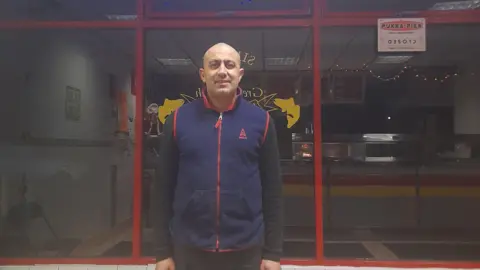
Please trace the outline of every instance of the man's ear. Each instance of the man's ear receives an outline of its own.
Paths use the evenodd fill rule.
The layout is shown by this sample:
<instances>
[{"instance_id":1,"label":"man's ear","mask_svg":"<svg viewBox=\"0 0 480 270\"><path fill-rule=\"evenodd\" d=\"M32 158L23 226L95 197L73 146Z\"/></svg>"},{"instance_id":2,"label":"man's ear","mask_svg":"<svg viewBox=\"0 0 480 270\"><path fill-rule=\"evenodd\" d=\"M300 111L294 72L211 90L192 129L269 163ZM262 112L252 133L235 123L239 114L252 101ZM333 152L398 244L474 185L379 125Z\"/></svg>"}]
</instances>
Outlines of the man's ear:
<instances>
[{"instance_id":1,"label":"man's ear","mask_svg":"<svg viewBox=\"0 0 480 270\"><path fill-rule=\"evenodd\" d=\"M242 68L240 68L239 73L239 80L240 82L243 77L244 75L244 69Z\"/></svg>"},{"instance_id":2,"label":"man's ear","mask_svg":"<svg viewBox=\"0 0 480 270\"><path fill-rule=\"evenodd\" d=\"M200 78L204 84L205 82L206 84L205 77L205 72L203 68L201 68L199 70L199 74Z\"/></svg>"}]
</instances>

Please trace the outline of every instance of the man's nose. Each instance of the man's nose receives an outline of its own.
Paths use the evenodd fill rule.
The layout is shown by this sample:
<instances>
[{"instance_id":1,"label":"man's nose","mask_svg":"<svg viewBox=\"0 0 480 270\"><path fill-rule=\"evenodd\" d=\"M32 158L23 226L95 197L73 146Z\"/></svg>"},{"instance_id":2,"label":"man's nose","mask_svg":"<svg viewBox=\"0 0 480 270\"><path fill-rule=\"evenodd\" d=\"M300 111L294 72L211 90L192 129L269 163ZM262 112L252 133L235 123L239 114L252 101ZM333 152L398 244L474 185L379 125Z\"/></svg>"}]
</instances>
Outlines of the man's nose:
<instances>
[{"instance_id":1,"label":"man's nose","mask_svg":"<svg viewBox=\"0 0 480 270\"><path fill-rule=\"evenodd\" d=\"M222 76L226 75L227 70L224 64L222 64L221 66L220 64L219 72L218 70L219 75L224 75Z\"/></svg>"}]
</instances>

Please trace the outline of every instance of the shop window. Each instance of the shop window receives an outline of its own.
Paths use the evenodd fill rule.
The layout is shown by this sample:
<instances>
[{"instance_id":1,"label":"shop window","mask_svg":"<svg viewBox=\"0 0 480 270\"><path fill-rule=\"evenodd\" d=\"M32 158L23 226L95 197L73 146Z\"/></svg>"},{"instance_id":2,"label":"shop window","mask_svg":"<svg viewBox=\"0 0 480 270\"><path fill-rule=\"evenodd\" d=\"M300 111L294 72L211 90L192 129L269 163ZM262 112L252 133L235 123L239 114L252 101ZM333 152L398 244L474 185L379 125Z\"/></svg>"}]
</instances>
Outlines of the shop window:
<instances>
[{"instance_id":1,"label":"shop window","mask_svg":"<svg viewBox=\"0 0 480 270\"><path fill-rule=\"evenodd\" d=\"M474 10L480 8L480 2L476 0L462 1L438 0L424 0L420 1L410 0L327 0L327 10L330 12L368 12L387 11L402 12L423 11L460 10Z\"/></svg>"},{"instance_id":2,"label":"shop window","mask_svg":"<svg viewBox=\"0 0 480 270\"><path fill-rule=\"evenodd\" d=\"M477 120L480 106L479 83L480 38L477 34L480 30L478 25L427 25L427 47L425 52L377 53L376 27L326 27L321 30L322 106L324 193L324 254L327 259L407 260L478 261L480 222L476 210L480 204L480 127Z\"/></svg>"},{"instance_id":3,"label":"shop window","mask_svg":"<svg viewBox=\"0 0 480 270\"><path fill-rule=\"evenodd\" d=\"M0 3L0 20L24 20L47 21L88 21L117 20L135 20L136 16L136 0L124 0L106 1L84 0L80 1L74 0L64 0L60 1L52 0L2 0Z\"/></svg>"},{"instance_id":4,"label":"shop window","mask_svg":"<svg viewBox=\"0 0 480 270\"><path fill-rule=\"evenodd\" d=\"M0 191L0 258L14 258L131 257L129 245L132 231L133 145L134 98L130 93L134 31L79 30L17 30L0 32L0 56L1 60L0 86L0 126Z\"/></svg>"},{"instance_id":5,"label":"shop window","mask_svg":"<svg viewBox=\"0 0 480 270\"><path fill-rule=\"evenodd\" d=\"M148 31L146 37L145 120L144 169L149 178L155 181L156 165L163 161L157 159L161 146L163 126L166 117L176 108L201 97L202 83L198 74L198 69L203 66L202 56L209 47L219 42L225 42L239 51L242 66L245 70L245 74L239 86L243 89L243 98L269 112L275 123L280 151L285 194L285 231L284 258L315 258L315 229L314 174L312 157L313 141L313 117L311 60L312 56L311 37L309 29L289 29L277 30L271 29L231 30L208 30ZM152 222L143 222L143 247L142 254L146 256L154 256L152 246ZM155 212L151 210L144 214L144 220L152 220ZM144 188L143 201L149 200L151 190Z\"/></svg>"},{"instance_id":6,"label":"shop window","mask_svg":"<svg viewBox=\"0 0 480 270\"><path fill-rule=\"evenodd\" d=\"M174 17L178 16L199 17L218 17L247 16L284 15L288 16L303 15L310 14L310 0L248 0L215 0L207 1L185 0L146 0L147 6L147 14L154 16L163 16Z\"/></svg>"}]
</instances>

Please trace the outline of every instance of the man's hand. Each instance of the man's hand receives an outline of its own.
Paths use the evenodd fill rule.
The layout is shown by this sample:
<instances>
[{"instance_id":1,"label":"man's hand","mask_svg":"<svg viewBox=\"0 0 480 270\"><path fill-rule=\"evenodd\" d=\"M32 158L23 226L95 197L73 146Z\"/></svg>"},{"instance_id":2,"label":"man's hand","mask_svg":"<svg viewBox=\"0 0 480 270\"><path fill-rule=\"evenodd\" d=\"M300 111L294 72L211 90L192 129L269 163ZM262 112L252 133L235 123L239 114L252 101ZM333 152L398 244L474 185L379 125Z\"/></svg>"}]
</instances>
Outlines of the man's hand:
<instances>
[{"instance_id":1,"label":"man's hand","mask_svg":"<svg viewBox=\"0 0 480 270\"><path fill-rule=\"evenodd\" d=\"M155 270L175 270L175 266L174 262L172 258L167 258L167 259L157 262L156 265Z\"/></svg>"},{"instance_id":2,"label":"man's hand","mask_svg":"<svg viewBox=\"0 0 480 270\"><path fill-rule=\"evenodd\" d=\"M281 270L281 267L279 262L272 261L268 260L262 260L261 267L260 269L263 270Z\"/></svg>"}]
</instances>

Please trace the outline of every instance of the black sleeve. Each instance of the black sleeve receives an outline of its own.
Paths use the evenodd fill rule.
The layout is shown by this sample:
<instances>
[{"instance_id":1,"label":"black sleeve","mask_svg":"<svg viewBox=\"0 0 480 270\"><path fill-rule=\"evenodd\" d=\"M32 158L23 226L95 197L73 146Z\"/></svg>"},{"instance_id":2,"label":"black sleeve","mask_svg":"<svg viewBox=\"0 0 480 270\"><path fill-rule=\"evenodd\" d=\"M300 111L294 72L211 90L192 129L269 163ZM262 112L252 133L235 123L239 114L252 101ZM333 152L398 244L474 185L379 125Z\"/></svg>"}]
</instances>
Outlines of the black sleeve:
<instances>
[{"instance_id":1,"label":"black sleeve","mask_svg":"<svg viewBox=\"0 0 480 270\"><path fill-rule=\"evenodd\" d=\"M262 187L262 196L263 210L265 225L265 244L263 250L263 259L275 261L279 261L283 251L283 197L282 190L283 186L280 169L280 160L277 139L277 135L273 119L270 117L268 128L265 140L261 148L260 161L260 168Z\"/></svg>"},{"instance_id":2,"label":"black sleeve","mask_svg":"<svg viewBox=\"0 0 480 270\"><path fill-rule=\"evenodd\" d=\"M169 223L173 215L173 211L172 207L173 203L173 197L178 169L178 151L173 132L173 113L166 120L163 130L163 134L160 147L159 161L156 167L157 170L154 185L154 218L154 235L156 262L160 261L170 257L172 257L172 244L169 227Z\"/></svg>"}]
</instances>

